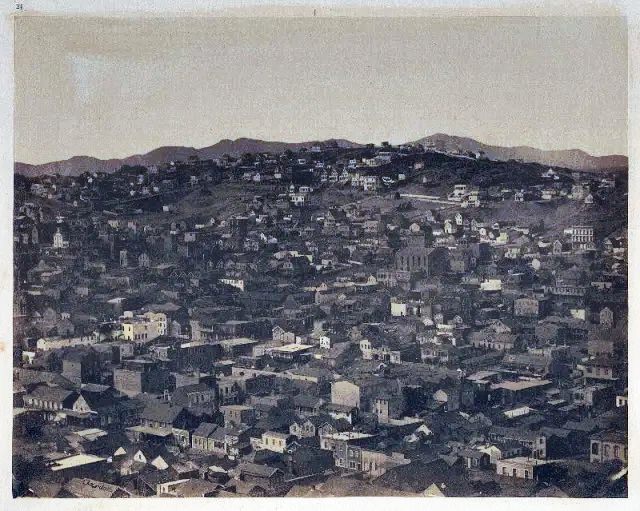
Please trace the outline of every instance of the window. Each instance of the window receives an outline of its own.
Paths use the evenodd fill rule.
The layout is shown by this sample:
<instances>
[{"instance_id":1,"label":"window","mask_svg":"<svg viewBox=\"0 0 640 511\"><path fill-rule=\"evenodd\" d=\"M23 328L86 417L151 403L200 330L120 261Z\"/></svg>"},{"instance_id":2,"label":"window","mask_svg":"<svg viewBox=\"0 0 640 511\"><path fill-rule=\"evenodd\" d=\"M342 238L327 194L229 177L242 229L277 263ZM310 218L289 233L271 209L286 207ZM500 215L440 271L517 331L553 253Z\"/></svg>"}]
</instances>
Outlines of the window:
<instances>
[{"instance_id":1,"label":"window","mask_svg":"<svg viewBox=\"0 0 640 511\"><path fill-rule=\"evenodd\" d=\"M620 457L620 447L619 445L615 445L614 448L614 458L619 459Z\"/></svg>"},{"instance_id":2,"label":"window","mask_svg":"<svg viewBox=\"0 0 640 511\"><path fill-rule=\"evenodd\" d=\"M591 448L591 454L594 455L598 455L599 453L599 443L595 442L593 442Z\"/></svg>"},{"instance_id":3,"label":"window","mask_svg":"<svg viewBox=\"0 0 640 511\"><path fill-rule=\"evenodd\" d=\"M517 475L517 470L518 469L514 468L512 470L512 477L516 477Z\"/></svg>"},{"instance_id":4,"label":"window","mask_svg":"<svg viewBox=\"0 0 640 511\"><path fill-rule=\"evenodd\" d=\"M605 444L604 447L604 454L605 458L608 458L610 455L610 446L607 444Z\"/></svg>"},{"instance_id":5,"label":"window","mask_svg":"<svg viewBox=\"0 0 640 511\"><path fill-rule=\"evenodd\" d=\"M502 475L506 476L507 474L507 469L506 467L502 467Z\"/></svg>"},{"instance_id":6,"label":"window","mask_svg":"<svg viewBox=\"0 0 640 511\"><path fill-rule=\"evenodd\" d=\"M529 470L525 470L524 474L524 478L527 479L529 479Z\"/></svg>"}]
</instances>

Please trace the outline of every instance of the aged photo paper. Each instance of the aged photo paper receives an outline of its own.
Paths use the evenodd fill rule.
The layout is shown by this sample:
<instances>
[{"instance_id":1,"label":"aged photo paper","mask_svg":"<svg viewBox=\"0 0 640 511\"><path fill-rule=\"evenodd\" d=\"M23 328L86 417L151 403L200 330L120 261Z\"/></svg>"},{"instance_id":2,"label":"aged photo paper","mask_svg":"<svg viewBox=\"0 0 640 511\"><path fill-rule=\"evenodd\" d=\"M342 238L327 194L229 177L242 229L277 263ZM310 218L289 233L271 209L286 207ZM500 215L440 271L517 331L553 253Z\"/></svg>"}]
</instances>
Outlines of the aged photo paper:
<instances>
[{"instance_id":1,"label":"aged photo paper","mask_svg":"<svg viewBox=\"0 0 640 511\"><path fill-rule=\"evenodd\" d=\"M134 506L248 508L371 506L513 506L530 501L542 507L626 504L632 499L637 423L633 412L634 286L635 102L639 12L630 3L533 6L476 1L439 4L258 3L252 7L194 1L174 4L73 2L65 8L46 2L11 3L2 21L4 138L2 274L3 452L3 499L9 508L127 509Z\"/></svg>"}]
</instances>

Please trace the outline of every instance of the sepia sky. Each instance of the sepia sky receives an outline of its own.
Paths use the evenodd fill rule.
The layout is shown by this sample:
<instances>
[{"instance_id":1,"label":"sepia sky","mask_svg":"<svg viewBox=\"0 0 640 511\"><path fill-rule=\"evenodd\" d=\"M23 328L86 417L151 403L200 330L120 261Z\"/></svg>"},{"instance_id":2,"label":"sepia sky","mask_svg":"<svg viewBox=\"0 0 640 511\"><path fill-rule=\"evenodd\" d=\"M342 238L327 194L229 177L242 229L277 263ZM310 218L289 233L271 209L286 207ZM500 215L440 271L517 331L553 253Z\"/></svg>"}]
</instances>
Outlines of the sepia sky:
<instances>
[{"instance_id":1,"label":"sepia sky","mask_svg":"<svg viewBox=\"0 0 640 511\"><path fill-rule=\"evenodd\" d=\"M581 148L592 154L627 154L627 32L623 18L342 18L198 18L148 19L47 18L34 16L17 18L15 30L15 160L39 164L80 154L115 159L166 145L208 146L223 138L249 137L293 142L343 137L357 142L406 142L439 132L470 137L495 145L528 145L545 149Z\"/></svg>"}]
</instances>

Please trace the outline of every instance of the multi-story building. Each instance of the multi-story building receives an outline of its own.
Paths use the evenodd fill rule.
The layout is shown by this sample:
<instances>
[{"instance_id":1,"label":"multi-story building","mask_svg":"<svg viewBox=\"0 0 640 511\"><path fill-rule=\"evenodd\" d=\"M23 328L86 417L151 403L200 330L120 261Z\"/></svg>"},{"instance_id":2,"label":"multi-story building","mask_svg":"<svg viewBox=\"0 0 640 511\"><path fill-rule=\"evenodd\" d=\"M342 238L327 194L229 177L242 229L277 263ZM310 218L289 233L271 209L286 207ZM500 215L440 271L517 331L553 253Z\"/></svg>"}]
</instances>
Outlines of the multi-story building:
<instances>
[{"instance_id":1,"label":"multi-story building","mask_svg":"<svg viewBox=\"0 0 640 511\"><path fill-rule=\"evenodd\" d=\"M164 313L149 312L135 316L131 315L125 318L122 323L123 332L123 336L125 340L145 343L167 334L167 317Z\"/></svg>"},{"instance_id":2,"label":"multi-story building","mask_svg":"<svg viewBox=\"0 0 640 511\"><path fill-rule=\"evenodd\" d=\"M264 449L279 453L285 453L293 440L293 436L289 434L272 431L267 431L262 434L261 444Z\"/></svg>"},{"instance_id":3,"label":"multi-story building","mask_svg":"<svg viewBox=\"0 0 640 511\"><path fill-rule=\"evenodd\" d=\"M226 405L219 408L224 415L225 425L230 426L244 424L251 425L255 420L255 410L252 406L238 405Z\"/></svg>"},{"instance_id":4,"label":"multi-story building","mask_svg":"<svg viewBox=\"0 0 640 511\"><path fill-rule=\"evenodd\" d=\"M594 249L594 230L593 226L577 225L570 228L570 238L572 245L574 251L580 251Z\"/></svg>"},{"instance_id":5,"label":"multi-story building","mask_svg":"<svg viewBox=\"0 0 640 511\"><path fill-rule=\"evenodd\" d=\"M447 251L444 247L430 248L422 246L412 245L399 250L396 254L395 259L395 267L397 270L412 271L421 271L425 272L427 277L434 275L439 275L447 271Z\"/></svg>"},{"instance_id":6,"label":"multi-story building","mask_svg":"<svg viewBox=\"0 0 640 511\"><path fill-rule=\"evenodd\" d=\"M547 455L546 446L546 435L540 432L531 431L526 429L511 427L493 426L489 433L489 439L492 441L511 441L516 442L526 448L529 452L531 457L535 459L546 459Z\"/></svg>"},{"instance_id":7,"label":"multi-story building","mask_svg":"<svg viewBox=\"0 0 640 511\"><path fill-rule=\"evenodd\" d=\"M590 462L595 463L617 460L621 461L626 464L628 460L628 448L627 433L620 431L606 431L597 434L591 437L590 452Z\"/></svg>"},{"instance_id":8,"label":"multi-story building","mask_svg":"<svg viewBox=\"0 0 640 511\"><path fill-rule=\"evenodd\" d=\"M113 370L114 388L119 391L129 396L134 396L142 393L161 394L171 389L173 385L170 376L169 372L161 368L158 363L148 360L132 360L126 362L124 366Z\"/></svg>"},{"instance_id":9,"label":"multi-story building","mask_svg":"<svg viewBox=\"0 0 640 511\"><path fill-rule=\"evenodd\" d=\"M496 470L497 474L502 476L528 480L536 480L544 479L544 476L549 473L550 463L544 460L536 459L525 457L514 457L516 458L500 459L496 461Z\"/></svg>"}]
</instances>

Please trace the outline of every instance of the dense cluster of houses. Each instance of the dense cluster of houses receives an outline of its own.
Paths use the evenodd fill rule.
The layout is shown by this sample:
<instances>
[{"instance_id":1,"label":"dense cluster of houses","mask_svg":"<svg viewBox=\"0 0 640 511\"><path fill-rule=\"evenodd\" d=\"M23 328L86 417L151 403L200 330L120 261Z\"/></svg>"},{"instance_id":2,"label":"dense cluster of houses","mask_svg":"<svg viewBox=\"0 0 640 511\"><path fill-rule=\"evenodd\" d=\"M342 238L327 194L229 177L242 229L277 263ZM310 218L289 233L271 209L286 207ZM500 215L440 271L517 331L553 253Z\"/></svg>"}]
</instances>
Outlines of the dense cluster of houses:
<instances>
[{"instance_id":1,"label":"dense cluster of houses","mask_svg":"<svg viewBox=\"0 0 640 511\"><path fill-rule=\"evenodd\" d=\"M377 495L450 496L598 496L627 494L627 229L607 222L608 209L627 200L618 177L532 167L537 174L523 187L485 185L454 180L433 191L431 172L456 157L413 146L384 145L349 150L330 143L295 152L255 154L122 169L114 174L89 172L77 177L49 176L18 183L15 215L14 370L14 495L44 497L185 497ZM564 219L517 215L522 207L553 208L555 203L577 213ZM479 154L469 160L490 164Z\"/></svg>"}]
</instances>

